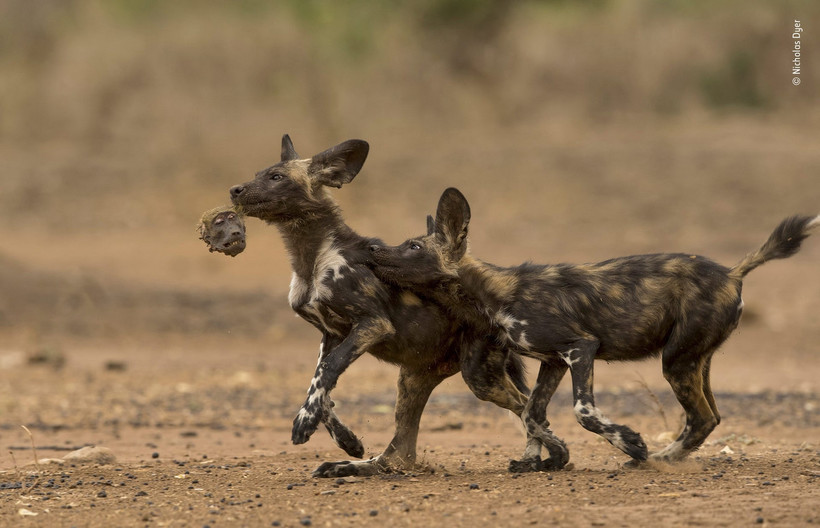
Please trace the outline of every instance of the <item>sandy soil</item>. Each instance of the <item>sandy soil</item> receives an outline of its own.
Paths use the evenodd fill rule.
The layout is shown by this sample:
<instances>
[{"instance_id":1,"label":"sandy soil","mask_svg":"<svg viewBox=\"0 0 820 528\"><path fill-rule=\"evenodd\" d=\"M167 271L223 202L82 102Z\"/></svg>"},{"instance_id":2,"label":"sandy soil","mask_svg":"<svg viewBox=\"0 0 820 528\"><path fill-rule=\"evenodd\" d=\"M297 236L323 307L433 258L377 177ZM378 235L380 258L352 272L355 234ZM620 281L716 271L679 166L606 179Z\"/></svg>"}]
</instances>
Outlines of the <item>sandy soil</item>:
<instances>
[{"instance_id":1,"label":"sandy soil","mask_svg":"<svg viewBox=\"0 0 820 528\"><path fill-rule=\"evenodd\" d=\"M461 526L488 523L515 525L558 523L571 526L695 525L724 526L759 524L794 526L820 521L820 403L816 370L766 369L767 358L721 352L713 370L723 422L698 453L682 464L635 470L622 467L627 457L574 422L567 379L551 404L552 428L569 443L572 467L560 472L516 475L506 472L508 460L520 456L524 437L507 413L475 399L456 376L436 390L423 419L419 447L420 463L414 471L362 478L316 479L310 473L322 462L345 457L322 430L305 446L290 446L288 430L312 370L312 340L282 340L268 348L261 340L175 338L126 348L117 343L68 343L66 357L58 351L34 357L9 349L1 354L3 411L0 441L10 454L0 460L0 500L5 516L23 526L314 526L443 524ZM640 430L651 447L657 450L680 425L680 410L658 372L658 363L598 365L597 402L611 418ZM396 369L365 357L344 376L336 393L339 413L364 440L368 456L379 453L391 436ZM18 425L30 427L38 459L56 458L87 444L110 448L118 460L108 465L33 463L32 440ZM751 328L735 336L741 341L760 339L760 349L778 344Z\"/></svg>"}]
</instances>

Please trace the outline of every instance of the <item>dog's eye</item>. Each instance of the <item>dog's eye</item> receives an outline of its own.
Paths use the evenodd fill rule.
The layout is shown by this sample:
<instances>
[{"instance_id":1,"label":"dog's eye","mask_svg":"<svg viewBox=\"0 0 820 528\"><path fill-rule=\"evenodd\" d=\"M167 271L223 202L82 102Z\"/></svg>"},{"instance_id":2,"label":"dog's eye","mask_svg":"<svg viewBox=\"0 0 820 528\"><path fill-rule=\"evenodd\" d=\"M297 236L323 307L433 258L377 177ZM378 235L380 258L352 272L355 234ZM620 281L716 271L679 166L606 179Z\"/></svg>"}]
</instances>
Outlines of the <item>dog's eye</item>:
<instances>
[{"instance_id":1,"label":"dog's eye","mask_svg":"<svg viewBox=\"0 0 820 528\"><path fill-rule=\"evenodd\" d=\"M214 221L215 226L216 225L219 225L224 222L224 218L219 218Z\"/></svg>"},{"instance_id":2,"label":"dog's eye","mask_svg":"<svg viewBox=\"0 0 820 528\"><path fill-rule=\"evenodd\" d=\"M421 248L421 246L419 244L415 243L411 243L409 247L412 250L420 250Z\"/></svg>"},{"instance_id":3,"label":"dog's eye","mask_svg":"<svg viewBox=\"0 0 820 528\"><path fill-rule=\"evenodd\" d=\"M270 175L270 179L274 181L278 181L282 179L283 179L284 176L282 174L278 173L273 173L275 174Z\"/></svg>"},{"instance_id":4,"label":"dog's eye","mask_svg":"<svg viewBox=\"0 0 820 528\"><path fill-rule=\"evenodd\" d=\"M228 219L232 220L235 219L236 215L232 213L228 215Z\"/></svg>"}]
</instances>

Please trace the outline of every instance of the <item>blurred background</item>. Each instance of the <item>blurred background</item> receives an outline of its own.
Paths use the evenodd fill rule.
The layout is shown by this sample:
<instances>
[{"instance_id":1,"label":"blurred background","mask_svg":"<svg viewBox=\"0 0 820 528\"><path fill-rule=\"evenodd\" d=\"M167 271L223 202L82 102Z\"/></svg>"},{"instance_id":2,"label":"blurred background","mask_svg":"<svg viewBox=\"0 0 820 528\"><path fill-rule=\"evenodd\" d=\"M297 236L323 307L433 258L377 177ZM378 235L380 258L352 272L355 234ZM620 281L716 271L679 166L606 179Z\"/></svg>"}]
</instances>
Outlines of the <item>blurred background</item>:
<instances>
[{"instance_id":1,"label":"blurred background","mask_svg":"<svg viewBox=\"0 0 820 528\"><path fill-rule=\"evenodd\" d=\"M0 345L9 363L21 350L29 361L70 356L73 349L96 348L131 358L177 346L182 357L208 345L232 349L239 363L245 348L276 350L298 345L306 366L315 361L316 330L293 317L286 300L291 268L276 229L250 218L247 250L235 259L208 253L194 230L201 211L229 202L228 189L279 160L280 136L288 132L304 158L351 137L369 140L372 150L364 169L352 184L334 193L353 229L394 244L422 230L444 187L459 186L473 207L472 253L496 264L582 262L644 252L679 251L705 254L729 266L760 245L783 216L820 212L820 77L820 3L810 0L589 0L520 0L320 1L0 0L0 219L5 242L0 245ZM746 315L740 337L725 346L737 359L752 355L792 362L796 380L816 388L820 330L819 235L797 257L756 270L745 283ZM800 86L791 83L795 19L803 26Z\"/></svg>"}]
</instances>

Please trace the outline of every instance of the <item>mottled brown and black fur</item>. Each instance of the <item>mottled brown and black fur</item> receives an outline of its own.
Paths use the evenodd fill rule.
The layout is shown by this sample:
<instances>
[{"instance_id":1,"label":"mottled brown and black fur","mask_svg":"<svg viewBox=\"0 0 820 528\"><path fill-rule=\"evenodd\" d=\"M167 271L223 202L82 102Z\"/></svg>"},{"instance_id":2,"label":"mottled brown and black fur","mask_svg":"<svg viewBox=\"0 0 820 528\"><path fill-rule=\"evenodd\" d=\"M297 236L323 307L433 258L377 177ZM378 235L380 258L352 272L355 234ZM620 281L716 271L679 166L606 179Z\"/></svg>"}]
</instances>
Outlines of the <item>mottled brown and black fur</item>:
<instances>
[{"instance_id":1,"label":"mottled brown and black fur","mask_svg":"<svg viewBox=\"0 0 820 528\"><path fill-rule=\"evenodd\" d=\"M434 303L422 300L414 294L377 280L369 266L371 245L381 243L378 239L360 236L344 222L339 208L330 196L328 187L338 188L354 179L365 161L369 147L365 141L349 140L307 159L299 159L287 134L282 140L281 162L259 172L254 179L230 189L231 199L246 215L256 217L278 228L291 258L292 272L289 300L295 312L323 333L318 364L304 404L294 421L292 439L294 443L305 443L323 422L339 446L352 456L361 457L364 451L361 441L335 416L330 393L347 367L365 352L400 366L396 411L396 435L382 454L368 461L324 463L314 473L319 476L337 476L372 473L390 466L406 466L415 460L419 420L431 392L441 381L461 370L468 386L493 389L476 394L521 415L527 400L522 364L517 356L506 357L490 365L469 360L473 353L485 355L480 346L466 346L459 322Z\"/></svg>"},{"instance_id":2,"label":"mottled brown and black fur","mask_svg":"<svg viewBox=\"0 0 820 528\"><path fill-rule=\"evenodd\" d=\"M639 434L626 427L608 421L595 406L592 387L594 360L634 360L661 355L664 375L687 414L685 428L674 442L651 457L661 460L678 460L699 447L720 421L709 379L711 356L738 324L743 305L741 294L743 276L766 261L794 255L811 229L820 224L820 217L792 217L783 221L761 248L730 269L701 256L685 254L660 254L623 257L592 264L523 265L504 269L473 258L467 250L467 233L471 210L460 191L450 188L441 196L435 221L428 219L428 236L411 239L396 247L372 246L375 273L384 280L405 287L446 307L479 335L492 334L521 353L544 362L526 412L541 413L567 369L571 371L576 417L585 428L597 433L638 461L647 459L647 449Z\"/></svg>"}]
</instances>

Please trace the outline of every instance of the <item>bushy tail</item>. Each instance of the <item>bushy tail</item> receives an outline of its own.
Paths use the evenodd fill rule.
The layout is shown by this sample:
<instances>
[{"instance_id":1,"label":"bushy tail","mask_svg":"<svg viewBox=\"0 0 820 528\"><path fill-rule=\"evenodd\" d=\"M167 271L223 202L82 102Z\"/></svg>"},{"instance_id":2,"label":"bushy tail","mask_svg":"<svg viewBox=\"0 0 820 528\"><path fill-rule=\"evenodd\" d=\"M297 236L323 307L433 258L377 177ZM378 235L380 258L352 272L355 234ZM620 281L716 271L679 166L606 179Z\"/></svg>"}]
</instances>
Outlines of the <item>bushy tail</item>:
<instances>
[{"instance_id":1,"label":"bushy tail","mask_svg":"<svg viewBox=\"0 0 820 528\"><path fill-rule=\"evenodd\" d=\"M802 241L810 235L809 231L814 228L820 226L820 215L812 217L808 216L793 216L783 220L772 233L766 242L756 251L747 255L744 259L732 268L729 273L730 277L740 279L746 276L749 272L770 260L787 258L795 254L800 248Z\"/></svg>"}]
</instances>

